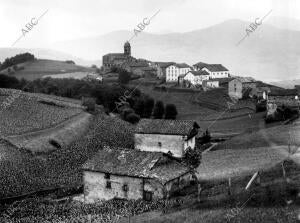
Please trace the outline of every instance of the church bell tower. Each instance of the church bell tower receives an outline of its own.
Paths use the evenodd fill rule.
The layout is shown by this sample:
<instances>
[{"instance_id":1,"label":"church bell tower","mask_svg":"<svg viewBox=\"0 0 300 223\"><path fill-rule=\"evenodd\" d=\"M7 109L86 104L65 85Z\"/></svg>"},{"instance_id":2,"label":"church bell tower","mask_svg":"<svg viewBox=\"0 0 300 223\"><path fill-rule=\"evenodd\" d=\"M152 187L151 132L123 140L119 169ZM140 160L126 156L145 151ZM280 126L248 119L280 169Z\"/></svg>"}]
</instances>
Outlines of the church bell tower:
<instances>
[{"instance_id":1,"label":"church bell tower","mask_svg":"<svg viewBox=\"0 0 300 223\"><path fill-rule=\"evenodd\" d=\"M124 55L127 56L131 56L131 47L129 42L127 40L126 43L124 45Z\"/></svg>"}]
</instances>

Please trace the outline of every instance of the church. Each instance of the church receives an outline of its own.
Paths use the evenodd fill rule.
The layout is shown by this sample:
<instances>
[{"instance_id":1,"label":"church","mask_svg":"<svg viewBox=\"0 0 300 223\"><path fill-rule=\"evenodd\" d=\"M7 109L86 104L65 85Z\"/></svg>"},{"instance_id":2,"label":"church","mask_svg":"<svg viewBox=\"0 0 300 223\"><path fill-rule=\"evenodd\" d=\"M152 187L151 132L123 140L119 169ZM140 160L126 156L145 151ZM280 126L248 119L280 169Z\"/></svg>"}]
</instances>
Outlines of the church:
<instances>
[{"instance_id":1,"label":"church","mask_svg":"<svg viewBox=\"0 0 300 223\"><path fill-rule=\"evenodd\" d=\"M132 58L131 55L131 47L129 42L127 40L124 45L124 53L110 53L103 56L103 68L106 70L110 69L112 66L116 65L120 65L124 63L124 62L128 62L135 58Z\"/></svg>"}]
</instances>

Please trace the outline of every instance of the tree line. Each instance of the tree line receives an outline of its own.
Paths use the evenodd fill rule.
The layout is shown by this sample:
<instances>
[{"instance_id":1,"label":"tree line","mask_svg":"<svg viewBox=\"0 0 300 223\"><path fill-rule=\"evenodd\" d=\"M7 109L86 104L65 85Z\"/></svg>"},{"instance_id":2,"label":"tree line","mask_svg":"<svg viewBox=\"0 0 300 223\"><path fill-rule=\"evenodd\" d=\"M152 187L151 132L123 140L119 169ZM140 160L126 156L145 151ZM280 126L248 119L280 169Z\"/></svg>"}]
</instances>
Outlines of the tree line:
<instances>
[{"instance_id":1,"label":"tree line","mask_svg":"<svg viewBox=\"0 0 300 223\"><path fill-rule=\"evenodd\" d=\"M48 77L48 78L37 79L32 81L28 81L24 79L18 80L16 77L0 74L0 88L12 88L34 93L41 93L78 99L87 98L92 98L95 100L89 100L84 102L91 108L96 107L91 104L93 103L103 105L107 113L112 112L118 112L124 120L134 123L138 122L140 118L172 119L176 119L177 111L175 104L168 104L165 106L162 101L156 101L148 95L144 94L139 90L130 88L124 85L116 84L110 85L97 82L66 78L58 79ZM131 92L124 105L120 108L116 110L116 102L127 92Z\"/></svg>"},{"instance_id":2,"label":"tree line","mask_svg":"<svg viewBox=\"0 0 300 223\"><path fill-rule=\"evenodd\" d=\"M27 52L27 53L18 54L15 56L8 58L5 59L3 63L1 63L0 68L0 70L2 70L15 65L29 61L31 61L35 60L35 59L34 55Z\"/></svg>"}]
</instances>

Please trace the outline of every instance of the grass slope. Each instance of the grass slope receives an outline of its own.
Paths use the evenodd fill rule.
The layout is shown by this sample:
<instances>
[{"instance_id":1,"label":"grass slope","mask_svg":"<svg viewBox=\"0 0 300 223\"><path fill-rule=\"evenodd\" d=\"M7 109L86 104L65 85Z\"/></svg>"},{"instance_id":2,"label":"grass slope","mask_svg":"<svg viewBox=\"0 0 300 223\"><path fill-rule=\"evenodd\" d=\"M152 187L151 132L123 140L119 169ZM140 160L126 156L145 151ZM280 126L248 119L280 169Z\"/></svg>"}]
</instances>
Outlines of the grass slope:
<instances>
[{"instance_id":1,"label":"grass slope","mask_svg":"<svg viewBox=\"0 0 300 223\"><path fill-rule=\"evenodd\" d=\"M9 89L0 89L0 112L1 116L0 123L0 134L6 136L19 134L45 129L56 125L78 114L83 112L83 108L79 104L73 103L70 101L62 101L66 99L57 100L53 98L40 94L38 95L27 93L21 91ZM5 107L3 103L9 101L10 101L9 105ZM46 102L50 102L50 104L44 103Z\"/></svg>"},{"instance_id":2,"label":"grass slope","mask_svg":"<svg viewBox=\"0 0 300 223\"><path fill-rule=\"evenodd\" d=\"M19 195L38 190L63 186L64 187L77 187L82 185L82 178L81 165L95 153L105 145L123 147L133 147L133 126L117 118L112 118L102 114L98 114L94 118L87 133L83 137L79 138L69 145L65 146L51 153L40 156L33 155L22 151L4 142L0 143L0 174L2 179L0 182L0 197L5 198L5 197Z\"/></svg>"},{"instance_id":3,"label":"grass slope","mask_svg":"<svg viewBox=\"0 0 300 223\"><path fill-rule=\"evenodd\" d=\"M90 72L94 70L94 69L67 63L62 61L51 60L39 59L38 59L33 61L20 64L18 64L18 67L16 71L11 73L10 75L12 75L18 78L19 79L24 78L28 80L32 80L36 79L41 78L45 75L58 74L77 72ZM1 71L1 73L5 74L9 74L8 72L8 68L6 69Z\"/></svg>"},{"instance_id":4,"label":"grass slope","mask_svg":"<svg viewBox=\"0 0 300 223\"><path fill-rule=\"evenodd\" d=\"M300 145L300 140L299 136L300 128L300 123L298 124L293 124L277 126L272 127L264 129L261 129L258 131L247 134L243 134L235 137L225 142L218 145L214 148L215 150L220 149L244 149L260 147L264 147L284 145L290 145L294 147L296 146L299 147Z\"/></svg>"}]
</instances>

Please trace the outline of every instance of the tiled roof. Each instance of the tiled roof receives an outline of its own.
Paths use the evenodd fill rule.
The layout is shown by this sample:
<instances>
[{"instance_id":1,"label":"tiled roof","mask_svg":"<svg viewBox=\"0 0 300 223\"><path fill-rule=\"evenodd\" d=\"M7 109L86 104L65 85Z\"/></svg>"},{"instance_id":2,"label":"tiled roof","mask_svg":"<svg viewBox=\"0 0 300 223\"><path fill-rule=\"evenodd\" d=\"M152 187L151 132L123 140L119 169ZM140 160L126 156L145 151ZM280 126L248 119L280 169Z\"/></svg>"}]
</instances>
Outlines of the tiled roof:
<instances>
[{"instance_id":1,"label":"tiled roof","mask_svg":"<svg viewBox=\"0 0 300 223\"><path fill-rule=\"evenodd\" d=\"M136 61L132 60L134 61L130 61L129 64L130 67L148 67L149 66L147 62L143 61Z\"/></svg>"},{"instance_id":2,"label":"tiled roof","mask_svg":"<svg viewBox=\"0 0 300 223\"><path fill-rule=\"evenodd\" d=\"M207 63L199 62L193 65L194 66L195 66L199 68L200 69L201 69L207 65L209 65Z\"/></svg>"},{"instance_id":3,"label":"tiled roof","mask_svg":"<svg viewBox=\"0 0 300 223\"><path fill-rule=\"evenodd\" d=\"M208 75L210 74L206 71L199 70L201 71L188 71L191 73L196 76L207 75Z\"/></svg>"},{"instance_id":4,"label":"tiled roof","mask_svg":"<svg viewBox=\"0 0 300 223\"><path fill-rule=\"evenodd\" d=\"M135 131L137 133L152 134L156 134L177 135L184 135L189 136L194 128L194 127L199 128L199 126L195 121L189 120L177 120L157 119L141 119L137 125Z\"/></svg>"},{"instance_id":5,"label":"tiled roof","mask_svg":"<svg viewBox=\"0 0 300 223\"><path fill-rule=\"evenodd\" d=\"M175 62L156 62L157 65L162 68L165 68L173 64L175 64Z\"/></svg>"},{"instance_id":6,"label":"tiled roof","mask_svg":"<svg viewBox=\"0 0 300 223\"><path fill-rule=\"evenodd\" d=\"M180 68L190 68L190 66L188 64L184 63L176 63L175 65Z\"/></svg>"},{"instance_id":7,"label":"tiled roof","mask_svg":"<svg viewBox=\"0 0 300 223\"><path fill-rule=\"evenodd\" d=\"M228 71L228 69L221 64L209 64L201 62L199 62L193 65L194 66L195 66L199 68L200 69L206 68L210 71L213 72Z\"/></svg>"},{"instance_id":8,"label":"tiled roof","mask_svg":"<svg viewBox=\"0 0 300 223\"><path fill-rule=\"evenodd\" d=\"M243 83L247 83L256 82L252 77L235 77L232 79L236 79Z\"/></svg>"},{"instance_id":9,"label":"tiled roof","mask_svg":"<svg viewBox=\"0 0 300 223\"><path fill-rule=\"evenodd\" d=\"M209 71L214 72L228 71L228 69L221 64L208 64L206 65L202 68L207 68Z\"/></svg>"},{"instance_id":10,"label":"tiled roof","mask_svg":"<svg viewBox=\"0 0 300 223\"><path fill-rule=\"evenodd\" d=\"M208 82L211 81L217 81L221 84L227 83L234 79L235 78L216 78L208 80Z\"/></svg>"},{"instance_id":11,"label":"tiled roof","mask_svg":"<svg viewBox=\"0 0 300 223\"><path fill-rule=\"evenodd\" d=\"M111 56L124 58L127 56L122 53L109 53L107 54L103 55L106 56Z\"/></svg>"},{"instance_id":12,"label":"tiled roof","mask_svg":"<svg viewBox=\"0 0 300 223\"><path fill-rule=\"evenodd\" d=\"M161 153L155 152L148 152L131 149L117 148L110 149L112 148L105 147L103 150L98 151L94 157L86 162L83 166L83 169L86 170L108 173L117 175L137 177L144 178L153 178L158 180L163 184L184 174L190 171L188 167L169 157Z\"/></svg>"}]
</instances>

